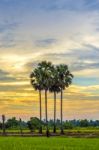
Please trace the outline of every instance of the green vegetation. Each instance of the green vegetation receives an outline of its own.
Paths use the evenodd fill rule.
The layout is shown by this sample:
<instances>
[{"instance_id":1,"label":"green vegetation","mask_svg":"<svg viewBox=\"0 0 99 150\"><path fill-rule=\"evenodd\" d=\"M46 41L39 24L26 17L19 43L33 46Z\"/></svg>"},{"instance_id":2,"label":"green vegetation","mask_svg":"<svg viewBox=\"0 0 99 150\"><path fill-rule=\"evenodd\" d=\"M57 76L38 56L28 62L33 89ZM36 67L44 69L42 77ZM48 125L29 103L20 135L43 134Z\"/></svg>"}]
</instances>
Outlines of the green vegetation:
<instances>
[{"instance_id":1,"label":"green vegetation","mask_svg":"<svg viewBox=\"0 0 99 150\"><path fill-rule=\"evenodd\" d=\"M9 119L4 122L5 121L1 122L0 123L0 131L4 133L7 132L21 132L19 133L26 132L37 132L35 133L39 132L40 125L41 127L42 125L42 132L45 133L46 128L46 124L45 120L41 121L37 118L36 117L32 117L26 122L25 120L25 122L19 119L18 121L15 117L13 117ZM64 132L68 132L69 131L71 132L76 131L74 132L78 131L82 132L91 131L89 132L98 131L99 133L99 120L94 121L90 120L86 120L87 119L83 120L73 120L67 121L67 120L62 123L63 124ZM54 120L49 120L48 123L49 130L52 134L54 127ZM56 132L59 133L60 133L61 124L60 120L57 119L56 122Z\"/></svg>"},{"instance_id":2,"label":"green vegetation","mask_svg":"<svg viewBox=\"0 0 99 150\"><path fill-rule=\"evenodd\" d=\"M99 134L99 128L93 127L89 127L85 128L77 127L78 128L68 129L64 129L65 134L66 133L69 132L95 132L93 133L98 132ZM6 132L20 132L20 129L7 129ZM25 133L30 132L30 130L28 129L23 129L24 134ZM38 133L38 130L37 129L32 132L37 133ZM60 133L60 129L59 131L57 128L56 133ZM43 128L42 133L45 133L45 129L44 130ZM50 129L51 134L53 131L53 129ZM1 133L3 131L1 130L0 130Z\"/></svg>"},{"instance_id":3,"label":"green vegetation","mask_svg":"<svg viewBox=\"0 0 99 150\"><path fill-rule=\"evenodd\" d=\"M10 137L2 138L4 137L0 138L0 150L98 150L99 148L99 139L92 139L84 138L86 139L80 138L81 139L69 138L59 137L55 138L57 137L47 138L42 137L36 138L20 138L12 137L8 138Z\"/></svg>"}]
</instances>

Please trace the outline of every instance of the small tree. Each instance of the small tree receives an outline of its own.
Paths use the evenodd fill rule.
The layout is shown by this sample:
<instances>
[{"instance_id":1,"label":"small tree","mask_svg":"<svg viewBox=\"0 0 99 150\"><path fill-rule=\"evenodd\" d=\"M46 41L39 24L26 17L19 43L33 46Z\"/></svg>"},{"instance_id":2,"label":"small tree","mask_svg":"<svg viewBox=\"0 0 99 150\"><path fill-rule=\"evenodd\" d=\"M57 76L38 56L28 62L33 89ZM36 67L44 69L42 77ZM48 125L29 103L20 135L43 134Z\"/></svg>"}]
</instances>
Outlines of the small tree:
<instances>
[{"instance_id":1,"label":"small tree","mask_svg":"<svg viewBox=\"0 0 99 150\"><path fill-rule=\"evenodd\" d=\"M87 119L83 119L85 120L80 120L80 127L88 127L89 125L89 123Z\"/></svg>"},{"instance_id":2,"label":"small tree","mask_svg":"<svg viewBox=\"0 0 99 150\"><path fill-rule=\"evenodd\" d=\"M12 129L20 128L19 127L19 121L15 118L17 117L13 117L9 119L8 119L6 123L7 128Z\"/></svg>"},{"instance_id":3,"label":"small tree","mask_svg":"<svg viewBox=\"0 0 99 150\"><path fill-rule=\"evenodd\" d=\"M66 123L65 121L63 125L65 129L73 129L73 124L69 121L66 121Z\"/></svg>"},{"instance_id":4,"label":"small tree","mask_svg":"<svg viewBox=\"0 0 99 150\"><path fill-rule=\"evenodd\" d=\"M30 130L32 132L37 129L39 129L39 127L40 127L42 123L39 119L35 117L31 117L29 121L27 123L28 127Z\"/></svg>"}]
</instances>

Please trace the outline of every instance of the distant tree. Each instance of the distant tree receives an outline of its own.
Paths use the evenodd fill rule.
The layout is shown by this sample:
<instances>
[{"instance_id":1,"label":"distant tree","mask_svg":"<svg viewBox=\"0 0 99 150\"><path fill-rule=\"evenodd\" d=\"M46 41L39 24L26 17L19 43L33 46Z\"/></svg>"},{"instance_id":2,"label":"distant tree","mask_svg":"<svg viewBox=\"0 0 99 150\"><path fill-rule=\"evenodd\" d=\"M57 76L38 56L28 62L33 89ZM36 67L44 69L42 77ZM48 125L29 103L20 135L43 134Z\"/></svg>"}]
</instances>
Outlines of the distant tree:
<instances>
[{"instance_id":1,"label":"distant tree","mask_svg":"<svg viewBox=\"0 0 99 150\"><path fill-rule=\"evenodd\" d=\"M19 121L15 118L17 117L12 117L12 118L7 120L6 125L6 127L11 129L15 129L19 127Z\"/></svg>"},{"instance_id":2,"label":"distant tree","mask_svg":"<svg viewBox=\"0 0 99 150\"><path fill-rule=\"evenodd\" d=\"M96 120L96 127L99 127L99 120Z\"/></svg>"},{"instance_id":3,"label":"distant tree","mask_svg":"<svg viewBox=\"0 0 99 150\"><path fill-rule=\"evenodd\" d=\"M87 119L83 119L85 120L80 120L80 127L88 127L89 125L89 123Z\"/></svg>"},{"instance_id":4,"label":"distant tree","mask_svg":"<svg viewBox=\"0 0 99 150\"><path fill-rule=\"evenodd\" d=\"M28 127L32 133L35 129L39 129L39 127L40 127L42 123L39 119L35 117L31 117L29 121L27 123Z\"/></svg>"},{"instance_id":5,"label":"distant tree","mask_svg":"<svg viewBox=\"0 0 99 150\"><path fill-rule=\"evenodd\" d=\"M66 123L65 121L63 125L65 129L73 129L73 125L72 122L68 121L66 121Z\"/></svg>"}]
</instances>

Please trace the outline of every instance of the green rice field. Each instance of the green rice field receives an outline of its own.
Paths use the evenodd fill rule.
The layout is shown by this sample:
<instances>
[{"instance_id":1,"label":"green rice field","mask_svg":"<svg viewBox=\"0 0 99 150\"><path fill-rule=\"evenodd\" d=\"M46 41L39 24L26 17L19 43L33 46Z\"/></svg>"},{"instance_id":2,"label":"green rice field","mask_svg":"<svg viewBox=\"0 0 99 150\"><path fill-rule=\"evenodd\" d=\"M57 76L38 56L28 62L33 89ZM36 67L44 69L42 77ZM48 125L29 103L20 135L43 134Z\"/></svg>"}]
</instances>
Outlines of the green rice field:
<instances>
[{"instance_id":1,"label":"green rice field","mask_svg":"<svg viewBox=\"0 0 99 150\"><path fill-rule=\"evenodd\" d=\"M28 137L30 138L26 137L27 138L23 137L24 138L20 137L0 137L0 150L99 150L99 138L73 138L57 137L48 137L50 138L42 137Z\"/></svg>"}]
</instances>

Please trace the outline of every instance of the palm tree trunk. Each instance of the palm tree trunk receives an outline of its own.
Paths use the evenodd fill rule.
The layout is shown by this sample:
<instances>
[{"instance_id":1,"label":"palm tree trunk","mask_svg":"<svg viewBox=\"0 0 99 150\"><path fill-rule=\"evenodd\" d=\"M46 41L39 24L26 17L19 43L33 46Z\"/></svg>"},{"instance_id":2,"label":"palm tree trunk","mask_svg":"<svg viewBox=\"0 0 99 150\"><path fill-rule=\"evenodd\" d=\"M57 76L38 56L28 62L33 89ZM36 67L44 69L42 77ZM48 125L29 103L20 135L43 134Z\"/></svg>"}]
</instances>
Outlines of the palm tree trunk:
<instances>
[{"instance_id":1,"label":"palm tree trunk","mask_svg":"<svg viewBox=\"0 0 99 150\"><path fill-rule=\"evenodd\" d=\"M2 115L2 123L3 135L7 134L5 132L5 115Z\"/></svg>"},{"instance_id":2,"label":"palm tree trunk","mask_svg":"<svg viewBox=\"0 0 99 150\"><path fill-rule=\"evenodd\" d=\"M46 123L46 132L47 138L49 135L48 124L48 120L47 107L47 90L45 90L45 111Z\"/></svg>"},{"instance_id":3,"label":"palm tree trunk","mask_svg":"<svg viewBox=\"0 0 99 150\"><path fill-rule=\"evenodd\" d=\"M39 90L39 98L40 110L40 126L39 133L42 133L42 123L41 125L42 117L42 113L41 100L41 90Z\"/></svg>"},{"instance_id":4,"label":"palm tree trunk","mask_svg":"<svg viewBox=\"0 0 99 150\"><path fill-rule=\"evenodd\" d=\"M65 133L63 131L63 90L61 88L61 134Z\"/></svg>"},{"instance_id":5,"label":"palm tree trunk","mask_svg":"<svg viewBox=\"0 0 99 150\"><path fill-rule=\"evenodd\" d=\"M56 92L54 92L54 128L53 132L56 133Z\"/></svg>"},{"instance_id":6,"label":"palm tree trunk","mask_svg":"<svg viewBox=\"0 0 99 150\"><path fill-rule=\"evenodd\" d=\"M19 122L20 130L20 134L23 135L22 126L22 121L20 117Z\"/></svg>"}]
</instances>

